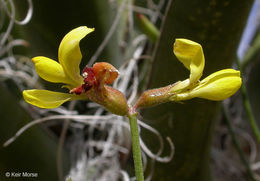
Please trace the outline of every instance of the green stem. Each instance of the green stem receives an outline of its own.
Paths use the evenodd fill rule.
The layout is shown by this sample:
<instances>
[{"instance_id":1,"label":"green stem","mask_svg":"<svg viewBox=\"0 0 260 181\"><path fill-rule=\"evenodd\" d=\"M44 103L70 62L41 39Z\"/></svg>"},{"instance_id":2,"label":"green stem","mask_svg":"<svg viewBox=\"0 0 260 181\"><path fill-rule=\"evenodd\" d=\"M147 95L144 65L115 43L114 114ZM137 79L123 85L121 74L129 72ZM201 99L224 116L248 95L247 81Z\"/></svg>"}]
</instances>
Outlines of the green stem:
<instances>
[{"instance_id":1,"label":"green stem","mask_svg":"<svg viewBox=\"0 0 260 181\"><path fill-rule=\"evenodd\" d=\"M137 120L137 113L135 112L133 113L129 113L128 117L130 121L131 134L132 142L132 146L133 154L134 164L136 179L138 181L144 181L143 170L141 154L141 152L139 140L139 136Z\"/></svg>"},{"instance_id":2,"label":"green stem","mask_svg":"<svg viewBox=\"0 0 260 181\"><path fill-rule=\"evenodd\" d=\"M251 106L249 102L248 96L246 88L244 81L242 81L241 90L242 97L244 106L248 119L253 131L255 137L259 144L260 144L260 132L255 119L253 114ZM243 71L241 67L239 59L237 57L236 61L236 65L237 63L238 68L241 72L242 74L242 78L243 76Z\"/></svg>"},{"instance_id":3,"label":"green stem","mask_svg":"<svg viewBox=\"0 0 260 181\"><path fill-rule=\"evenodd\" d=\"M223 105L222 106L224 114L224 119L225 123L227 126L228 131L231 136L232 140L233 143L239 155L240 159L244 166L245 166L246 170L247 173L250 178L250 180L255 181L256 181L256 180L252 171L245 157L244 156L243 152L236 137L232 127L231 122L229 118Z\"/></svg>"},{"instance_id":4,"label":"green stem","mask_svg":"<svg viewBox=\"0 0 260 181\"><path fill-rule=\"evenodd\" d=\"M242 98L243 96L243 101L246 113L247 113L247 116L249 120L251 126L253 130L253 132L259 144L260 144L260 134L259 129L257 125L256 121L252 112L251 106L248 99L246 88L244 84L242 84L241 88Z\"/></svg>"}]
</instances>

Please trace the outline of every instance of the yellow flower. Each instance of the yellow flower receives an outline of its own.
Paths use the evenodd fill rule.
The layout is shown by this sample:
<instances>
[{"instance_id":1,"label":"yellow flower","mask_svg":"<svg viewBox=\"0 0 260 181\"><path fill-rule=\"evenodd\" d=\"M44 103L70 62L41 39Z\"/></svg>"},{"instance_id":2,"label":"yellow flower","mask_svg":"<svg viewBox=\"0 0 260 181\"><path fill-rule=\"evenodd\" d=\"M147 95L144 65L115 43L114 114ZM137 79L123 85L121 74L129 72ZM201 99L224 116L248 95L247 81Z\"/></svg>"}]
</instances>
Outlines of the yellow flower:
<instances>
[{"instance_id":1,"label":"yellow flower","mask_svg":"<svg viewBox=\"0 0 260 181\"><path fill-rule=\"evenodd\" d=\"M31 60L34 62L36 71L40 77L50 82L59 83L64 83L63 87L68 88L71 93L63 93L44 90L39 90L35 89L22 91L25 101L35 106L42 108L55 108L67 101L76 100L89 99L102 105L111 112L120 115L126 115L128 111L128 107L125 98L121 92L106 85L106 84L110 84L118 77L118 72L111 64L104 62L95 63L92 67L85 67L81 76L79 68L82 56L79 45L81 39L82 39L88 34L95 30L93 28L89 28L85 26L81 26L70 31L62 40L59 47L58 54L59 63L49 58L41 56L35 57Z\"/></svg>"},{"instance_id":2,"label":"yellow flower","mask_svg":"<svg viewBox=\"0 0 260 181\"><path fill-rule=\"evenodd\" d=\"M183 81L179 81L173 84L163 87L145 91L138 100L134 107L135 108L143 108L153 106L170 101L181 101L191 99L196 97L201 98L217 101L223 100L231 96L240 88L241 84L240 72L232 69L225 69L214 73L210 75L201 81L199 79L201 78L205 65L205 61L203 51L201 45L197 43L190 40L184 39L176 39L173 48L174 53L178 59L190 72L189 78Z\"/></svg>"},{"instance_id":3,"label":"yellow flower","mask_svg":"<svg viewBox=\"0 0 260 181\"><path fill-rule=\"evenodd\" d=\"M189 79L179 82L170 90L170 93L174 95L169 98L173 101L178 101L190 99L196 97L212 100L216 101L223 100L231 96L240 88L241 84L240 72L232 69L225 69L214 73L210 75L204 79L200 82L199 80L202 75L205 63L203 51L201 45L195 42L189 40L183 39L177 39L174 45L174 52L177 58L183 63L186 68L190 70L190 75Z\"/></svg>"},{"instance_id":4,"label":"yellow flower","mask_svg":"<svg viewBox=\"0 0 260 181\"><path fill-rule=\"evenodd\" d=\"M49 58L41 56L35 57L31 60L34 62L36 71L40 77L50 82L59 83L65 83L65 87L71 89L79 86L83 83L83 79L80 75L79 65L81 60L82 56L79 45L80 40L85 37L89 33L95 30L84 26L83 26L72 30L64 37L60 44L58 52L59 63ZM23 95L25 100L29 103L38 107L43 108L54 108L59 106L65 102L70 100L81 99L87 99L87 96L83 95L78 96L73 94L69 94L50 91L44 90L38 90L27 90L23 91Z\"/></svg>"}]
</instances>

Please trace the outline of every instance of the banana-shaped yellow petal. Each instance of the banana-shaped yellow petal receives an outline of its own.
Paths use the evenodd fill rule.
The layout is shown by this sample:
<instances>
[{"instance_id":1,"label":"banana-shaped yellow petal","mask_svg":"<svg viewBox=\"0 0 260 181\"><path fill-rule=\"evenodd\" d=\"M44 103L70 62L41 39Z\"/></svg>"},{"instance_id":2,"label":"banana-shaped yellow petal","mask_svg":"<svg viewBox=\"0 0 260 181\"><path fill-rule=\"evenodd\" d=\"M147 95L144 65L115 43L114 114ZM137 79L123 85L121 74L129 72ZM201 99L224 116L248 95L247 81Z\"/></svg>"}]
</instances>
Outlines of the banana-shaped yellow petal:
<instances>
[{"instance_id":1,"label":"banana-shaped yellow petal","mask_svg":"<svg viewBox=\"0 0 260 181\"><path fill-rule=\"evenodd\" d=\"M58 107L64 103L64 102L72 100L83 99L83 98L84 97L73 94L62 93L45 90L41 90L34 89L30 90L27 90L23 91L23 96L26 102L35 106L42 108L54 108ZM85 98L86 100L86 97Z\"/></svg>"},{"instance_id":2,"label":"banana-shaped yellow petal","mask_svg":"<svg viewBox=\"0 0 260 181\"><path fill-rule=\"evenodd\" d=\"M49 58L41 56L36 56L38 57L35 57L31 60L34 62L36 71L39 76L45 80L50 82L57 83L63 83L71 85L71 86L76 85L77 85L77 82L75 82L68 77L65 73L62 66L57 62Z\"/></svg>"},{"instance_id":3,"label":"banana-shaped yellow petal","mask_svg":"<svg viewBox=\"0 0 260 181\"><path fill-rule=\"evenodd\" d=\"M83 39L87 34L92 32L93 30L94 32L94 28L89 28L85 26L81 26L81 27L76 28L71 31L67 34L65 36L61 42L59 47L58 58L59 56L59 61L64 70L65 74L67 74L70 78L76 82L78 82L78 86L82 83L83 79L80 75L79 65L80 65L81 60L82 56L79 45L81 39Z\"/></svg>"},{"instance_id":4,"label":"banana-shaped yellow petal","mask_svg":"<svg viewBox=\"0 0 260 181\"><path fill-rule=\"evenodd\" d=\"M205 63L203 51L201 45L197 43L190 40L184 39L176 39L173 48L174 53L180 62L182 62L187 69L190 70L189 85L197 83L197 82L200 78L202 75Z\"/></svg>"}]
</instances>

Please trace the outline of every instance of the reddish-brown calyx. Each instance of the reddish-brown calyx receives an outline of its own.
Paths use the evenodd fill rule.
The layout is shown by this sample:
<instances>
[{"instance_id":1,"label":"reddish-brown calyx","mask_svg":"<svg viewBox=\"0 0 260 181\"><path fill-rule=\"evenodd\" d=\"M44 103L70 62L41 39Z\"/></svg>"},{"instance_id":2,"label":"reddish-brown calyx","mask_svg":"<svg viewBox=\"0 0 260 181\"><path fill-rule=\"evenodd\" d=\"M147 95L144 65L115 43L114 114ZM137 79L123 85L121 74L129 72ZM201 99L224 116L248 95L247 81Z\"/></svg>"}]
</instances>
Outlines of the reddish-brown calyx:
<instances>
[{"instance_id":1,"label":"reddish-brown calyx","mask_svg":"<svg viewBox=\"0 0 260 181\"><path fill-rule=\"evenodd\" d=\"M104 87L104 84L111 84L117 78L119 73L115 67L108 63L104 62L98 62L93 65L93 67L88 67L86 66L83 70L82 76L84 80L84 83L80 86L71 90L70 93L74 93L78 95L79 95L90 90L93 87L100 88Z\"/></svg>"},{"instance_id":2,"label":"reddish-brown calyx","mask_svg":"<svg viewBox=\"0 0 260 181\"><path fill-rule=\"evenodd\" d=\"M111 65L111 64L104 62L98 62L93 65L93 67L85 67L82 74L83 80L83 84L80 86L71 90L70 92L79 95L83 93L85 93L89 99L90 100L99 104L103 106L109 111L112 113L119 115L127 115L128 113L128 105L126 100L124 96L120 91L113 88L109 86L106 85L108 84L112 84L114 80L118 77L119 73L116 68Z\"/></svg>"}]
</instances>

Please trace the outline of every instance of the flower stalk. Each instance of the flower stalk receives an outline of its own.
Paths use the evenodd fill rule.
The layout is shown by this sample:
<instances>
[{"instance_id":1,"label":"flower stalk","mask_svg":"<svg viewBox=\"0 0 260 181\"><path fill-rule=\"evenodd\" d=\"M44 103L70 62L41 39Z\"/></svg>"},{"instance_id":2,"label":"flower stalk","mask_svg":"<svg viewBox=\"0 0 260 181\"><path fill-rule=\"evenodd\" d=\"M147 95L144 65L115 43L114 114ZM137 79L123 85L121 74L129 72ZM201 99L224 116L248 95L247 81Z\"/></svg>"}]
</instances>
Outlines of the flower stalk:
<instances>
[{"instance_id":1,"label":"flower stalk","mask_svg":"<svg viewBox=\"0 0 260 181\"><path fill-rule=\"evenodd\" d=\"M138 181L144 181L143 170L142 161L140 145L139 139L139 135L137 119L137 114L134 110L133 112L129 111L131 112L128 115L128 116L130 123L131 134L132 142L132 148L133 154L134 164L136 179Z\"/></svg>"}]
</instances>

